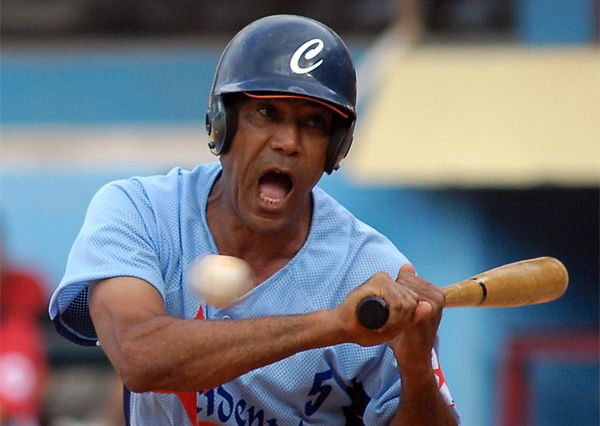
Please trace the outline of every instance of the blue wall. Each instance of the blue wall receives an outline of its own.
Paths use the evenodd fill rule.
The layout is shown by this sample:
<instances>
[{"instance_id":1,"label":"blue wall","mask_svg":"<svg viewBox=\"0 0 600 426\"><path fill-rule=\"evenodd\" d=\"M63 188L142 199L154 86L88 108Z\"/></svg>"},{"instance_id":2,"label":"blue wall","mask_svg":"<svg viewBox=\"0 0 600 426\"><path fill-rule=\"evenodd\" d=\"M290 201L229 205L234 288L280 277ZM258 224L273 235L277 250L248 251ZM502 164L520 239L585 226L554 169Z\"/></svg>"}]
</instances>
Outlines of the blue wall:
<instances>
[{"instance_id":1,"label":"blue wall","mask_svg":"<svg viewBox=\"0 0 600 426\"><path fill-rule=\"evenodd\" d=\"M598 0L520 0L516 3L516 19L517 35L521 41L530 44L544 45L551 44L573 44L592 43L598 37Z\"/></svg>"},{"instance_id":2,"label":"blue wall","mask_svg":"<svg viewBox=\"0 0 600 426\"><path fill-rule=\"evenodd\" d=\"M60 53L41 50L31 54L2 54L2 95L1 118L3 124L19 124L24 125L65 123L76 124L106 124L140 122L204 122L206 102L218 56L218 49L213 46L200 46L194 49L172 48L131 50L127 49L95 49L93 53L82 51L67 51Z\"/></svg>"}]
</instances>

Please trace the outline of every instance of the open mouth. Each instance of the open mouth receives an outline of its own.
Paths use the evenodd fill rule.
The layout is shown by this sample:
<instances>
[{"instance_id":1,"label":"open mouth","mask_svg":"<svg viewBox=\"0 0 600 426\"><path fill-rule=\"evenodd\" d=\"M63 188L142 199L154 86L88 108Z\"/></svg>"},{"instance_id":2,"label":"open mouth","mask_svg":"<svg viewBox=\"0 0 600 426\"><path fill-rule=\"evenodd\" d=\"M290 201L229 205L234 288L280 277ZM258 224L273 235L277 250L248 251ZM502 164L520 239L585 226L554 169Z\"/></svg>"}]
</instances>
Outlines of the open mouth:
<instances>
[{"instance_id":1,"label":"open mouth","mask_svg":"<svg viewBox=\"0 0 600 426\"><path fill-rule=\"evenodd\" d=\"M284 200L293 187L292 181L289 175L285 173L277 171L272 171L263 175L259 180L259 198L265 203L270 206L277 206Z\"/></svg>"}]
</instances>

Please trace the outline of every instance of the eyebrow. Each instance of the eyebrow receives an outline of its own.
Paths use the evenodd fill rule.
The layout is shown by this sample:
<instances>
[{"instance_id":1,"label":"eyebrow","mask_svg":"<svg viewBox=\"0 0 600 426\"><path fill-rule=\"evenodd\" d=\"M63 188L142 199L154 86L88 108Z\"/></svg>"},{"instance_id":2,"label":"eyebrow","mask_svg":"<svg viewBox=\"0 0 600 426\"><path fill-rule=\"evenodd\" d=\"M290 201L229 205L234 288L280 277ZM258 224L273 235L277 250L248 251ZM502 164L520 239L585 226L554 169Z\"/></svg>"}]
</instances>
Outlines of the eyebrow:
<instances>
[{"instance_id":1,"label":"eyebrow","mask_svg":"<svg viewBox=\"0 0 600 426\"><path fill-rule=\"evenodd\" d=\"M346 119L350 116L340 109L330 104L315 98L299 95L280 94L260 95L252 94L254 93L244 92L245 95L251 98L258 99L298 99L305 100L322 105L331 110L332 110L340 115Z\"/></svg>"}]
</instances>

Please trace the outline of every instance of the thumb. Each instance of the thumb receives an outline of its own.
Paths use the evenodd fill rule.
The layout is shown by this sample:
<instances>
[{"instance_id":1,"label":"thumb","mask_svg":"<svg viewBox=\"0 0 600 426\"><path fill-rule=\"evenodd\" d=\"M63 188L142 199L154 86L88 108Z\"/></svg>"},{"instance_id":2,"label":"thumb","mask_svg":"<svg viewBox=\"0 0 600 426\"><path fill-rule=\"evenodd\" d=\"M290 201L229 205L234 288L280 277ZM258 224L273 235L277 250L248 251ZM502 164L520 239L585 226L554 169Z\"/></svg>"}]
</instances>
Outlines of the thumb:
<instances>
[{"instance_id":1,"label":"thumb","mask_svg":"<svg viewBox=\"0 0 600 426\"><path fill-rule=\"evenodd\" d=\"M413 326L417 324L430 315L433 309L432 305L426 301L419 301L414 313L411 322Z\"/></svg>"}]
</instances>

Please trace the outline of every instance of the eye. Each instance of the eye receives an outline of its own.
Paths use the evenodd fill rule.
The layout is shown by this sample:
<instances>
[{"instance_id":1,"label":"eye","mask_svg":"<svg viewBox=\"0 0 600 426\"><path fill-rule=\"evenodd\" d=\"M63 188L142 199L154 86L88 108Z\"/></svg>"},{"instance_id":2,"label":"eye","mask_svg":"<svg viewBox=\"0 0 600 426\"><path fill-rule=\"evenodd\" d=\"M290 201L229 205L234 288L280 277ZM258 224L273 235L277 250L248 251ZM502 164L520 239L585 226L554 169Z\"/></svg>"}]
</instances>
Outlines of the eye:
<instances>
[{"instance_id":1,"label":"eye","mask_svg":"<svg viewBox=\"0 0 600 426\"><path fill-rule=\"evenodd\" d=\"M275 108L271 105L267 104L258 104L256 108L257 113L263 117L265 117L269 118L274 116L276 112Z\"/></svg>"},{"instance_id":2,"label":"eye","mask_svg":"<svg viewBox=\"0 0 600 426\"><path fill-rule=\"evenodd\" d=\"M328 131L330 127L330 121L323 114L317 113L309 116L306 121L306 125L311 128L320 129Z\"/></svg>"}]
</instances>

